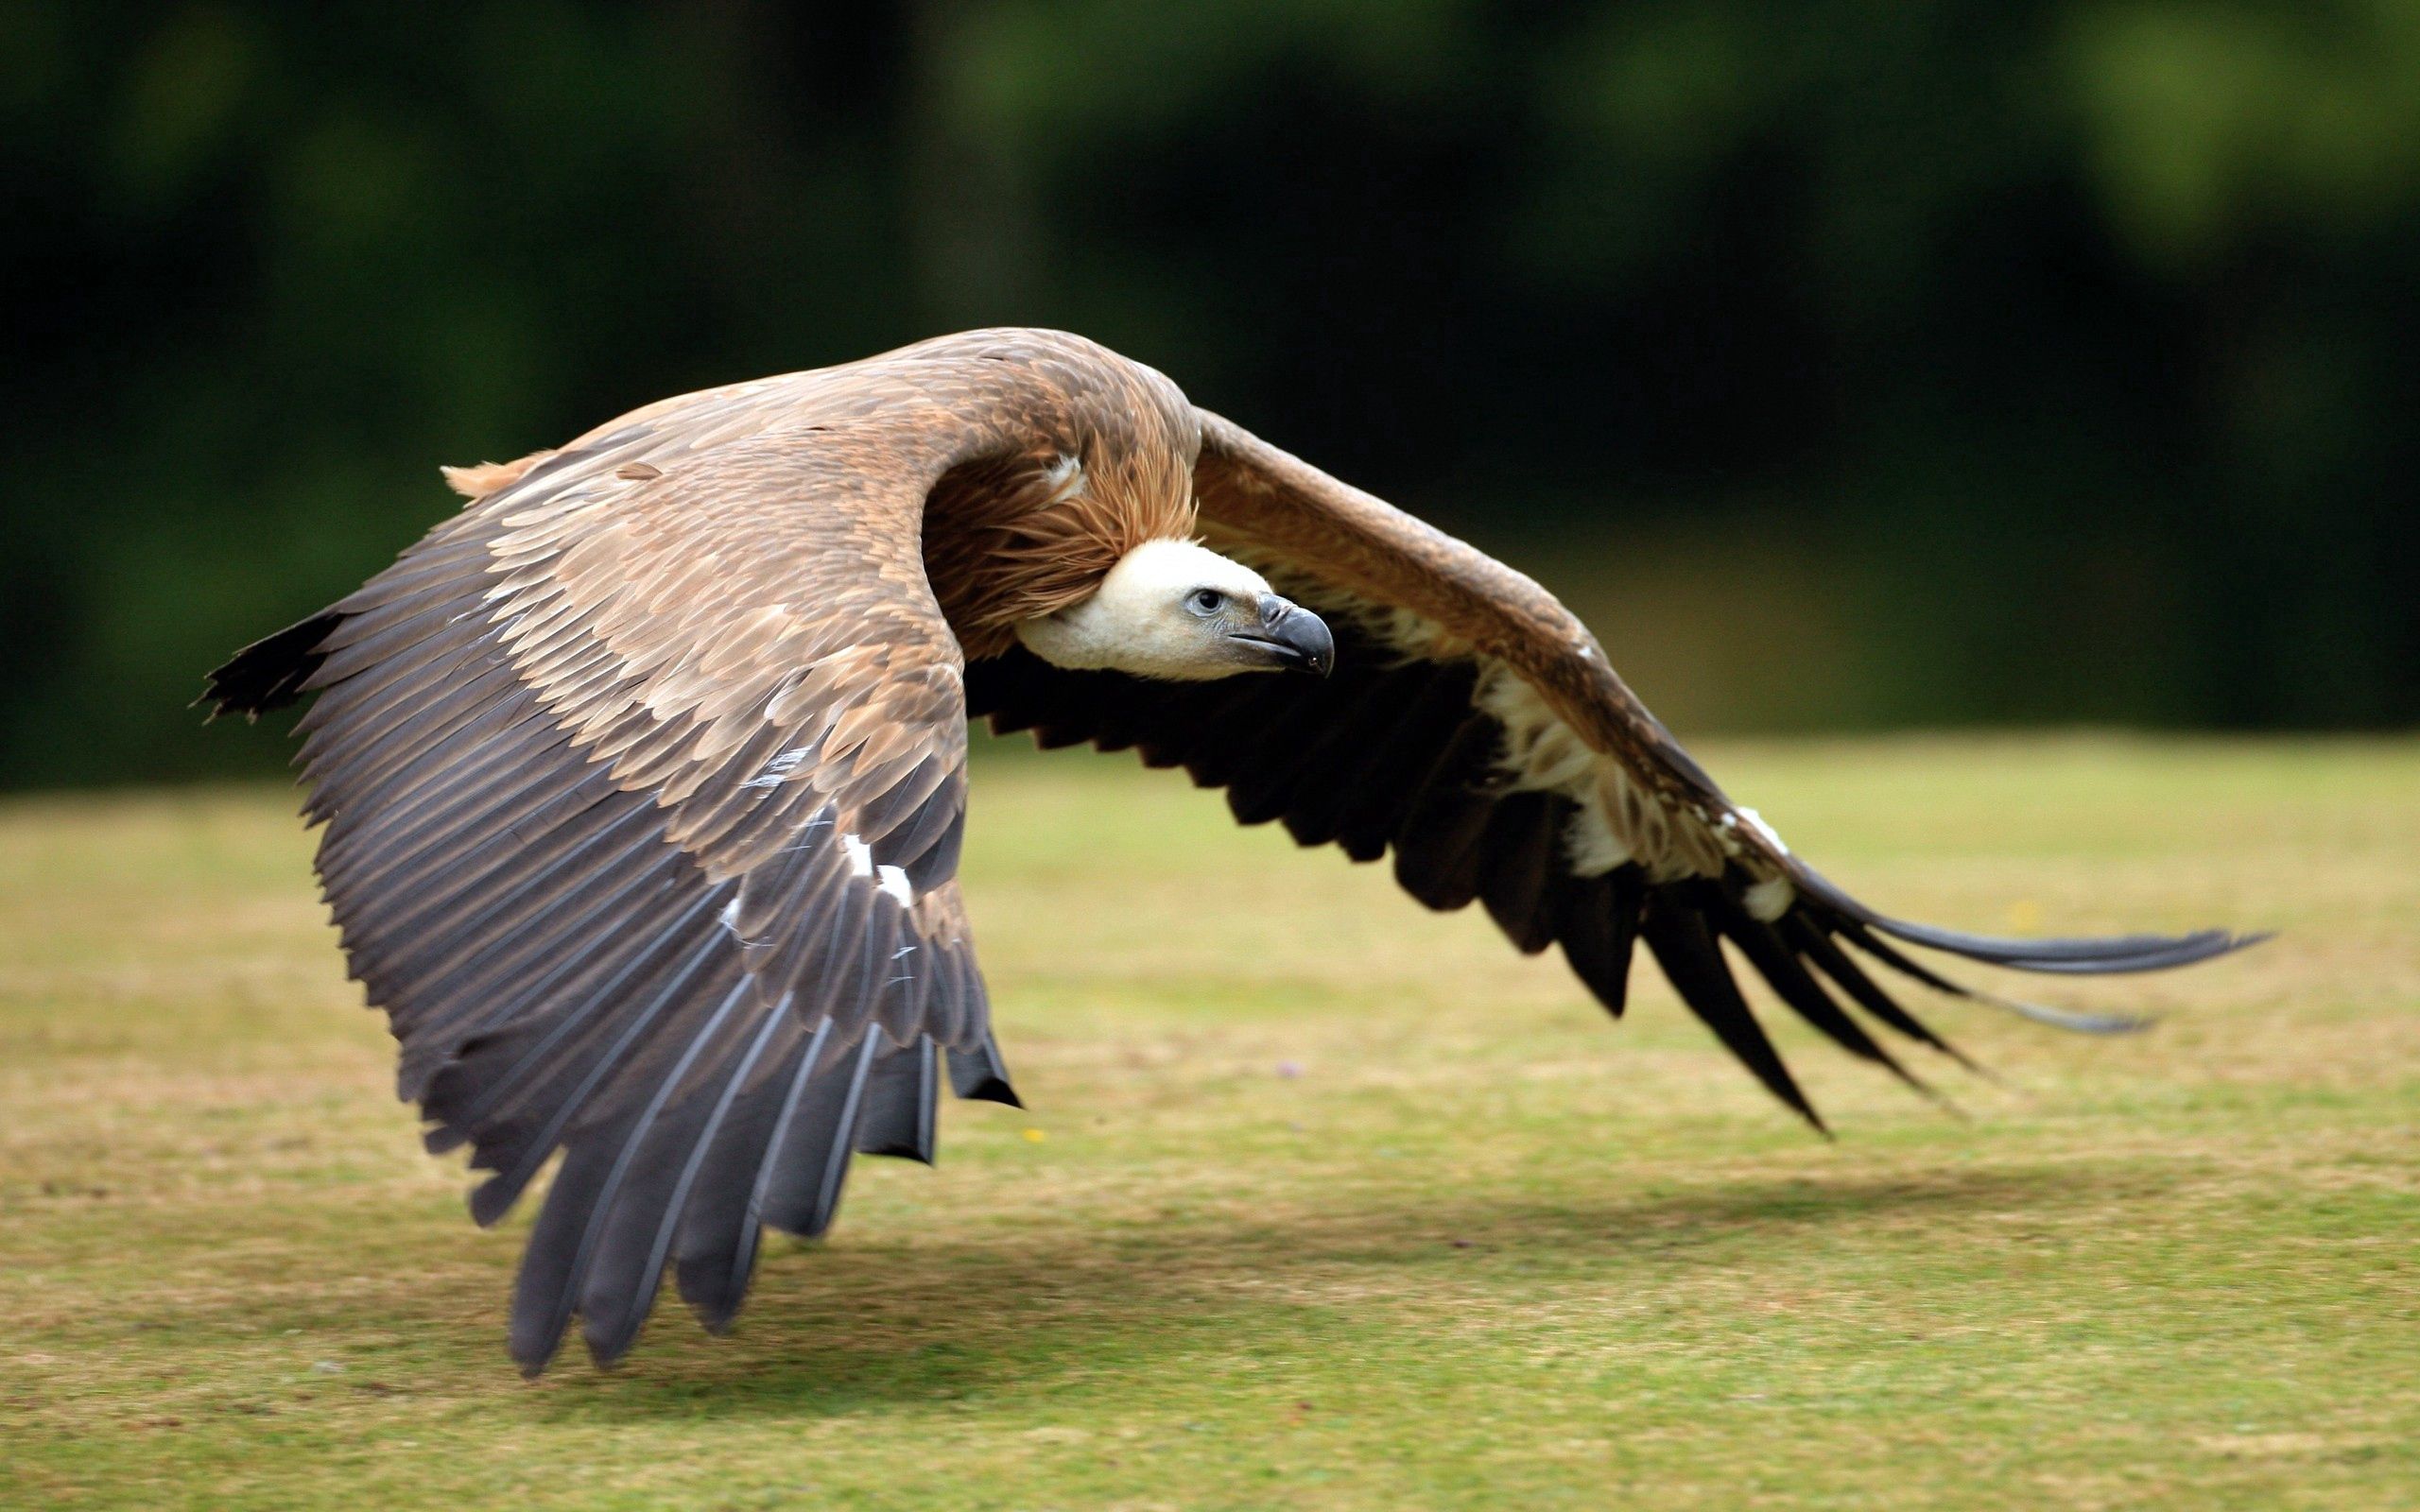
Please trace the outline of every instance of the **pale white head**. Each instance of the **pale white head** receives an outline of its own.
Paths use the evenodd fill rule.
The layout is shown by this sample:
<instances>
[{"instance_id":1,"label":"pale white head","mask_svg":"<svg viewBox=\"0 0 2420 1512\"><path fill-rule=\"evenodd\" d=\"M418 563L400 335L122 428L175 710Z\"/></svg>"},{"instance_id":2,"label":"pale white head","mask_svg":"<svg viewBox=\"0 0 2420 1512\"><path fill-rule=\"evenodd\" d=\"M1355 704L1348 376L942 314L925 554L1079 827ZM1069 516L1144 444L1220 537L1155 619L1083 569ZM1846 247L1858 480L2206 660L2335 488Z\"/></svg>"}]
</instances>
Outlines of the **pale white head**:
<instances>
[{"instance_id":1,"label":"pale white head","mask_svg":"<svg viewBox=\"0 0 2420 1512\"><path fill-rule=\"evenodd\" d=\"M1017 624L1019 641L1046 662L1071 669L1110 670L1170 680L1210 680L1250 671L1297 670L1323 675L1334 665L1333 637L1319 617L1274 593L1260 573L1188 541L1155 539L1131 550L1113 567L1091 596L1055 614Z\"/></svg>"}]
</instances>

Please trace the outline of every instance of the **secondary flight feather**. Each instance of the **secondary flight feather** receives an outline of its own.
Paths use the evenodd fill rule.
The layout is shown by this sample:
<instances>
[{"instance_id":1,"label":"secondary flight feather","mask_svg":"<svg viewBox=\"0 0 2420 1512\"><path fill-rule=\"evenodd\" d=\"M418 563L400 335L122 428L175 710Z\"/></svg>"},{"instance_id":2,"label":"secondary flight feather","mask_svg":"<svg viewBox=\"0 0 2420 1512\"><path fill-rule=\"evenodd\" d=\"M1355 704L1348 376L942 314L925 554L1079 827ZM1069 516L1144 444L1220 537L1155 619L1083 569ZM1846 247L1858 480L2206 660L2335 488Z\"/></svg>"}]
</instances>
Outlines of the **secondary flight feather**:
<instances>
[{"instance_id":1,"label":"secondary flight feather","mask_svg":"<svg viewBox=\"0 0 2420 1512\"><path fill-rule=\"evenodd\" d=\"M399 1093L421 1104L432 1151L470 1147L476 1220L493 1223L561 1152L515 1286L510 1345L526 1371L543 1369L576 1317L601 1363L631 1348L667 1271L709 1328L727 1327L744 1300L765 1228L813 1236L830 1225L854 1152L932 1159L941 1092L1014 1103L955 875L966 814L968 719L1058 745L1126 748L1226 792L1236 817L1392 867L1406 892L1440 911L1479 902L1522 952L1559 947L1586 989L1616 1016L1641 943L1691 1008L1774 1096L1823 1126L1742 993L1725 941L1788 1008L1845 1050L1922 1087L1875 1028L1956 1057L1882 985L1894 976L2084 1029L2128 1022L2052 1013L1954 985L1904 946L2037 972L2117 973L2193 963L2248 942L2222 932L2103 939L1997 939L1919 926L1878 914L1830 885L1719 787L1621 682L1591 633L1530 579L1201 409L1151 369L1067 334L1003 329L944 337L856 363L664 400L521 462L447 471L471 503L351 596L236 655L209 684L216 710L252 715L315 695L298 727L321 880L350 966L399 1040Z\"/></svg>"}]
</instances>

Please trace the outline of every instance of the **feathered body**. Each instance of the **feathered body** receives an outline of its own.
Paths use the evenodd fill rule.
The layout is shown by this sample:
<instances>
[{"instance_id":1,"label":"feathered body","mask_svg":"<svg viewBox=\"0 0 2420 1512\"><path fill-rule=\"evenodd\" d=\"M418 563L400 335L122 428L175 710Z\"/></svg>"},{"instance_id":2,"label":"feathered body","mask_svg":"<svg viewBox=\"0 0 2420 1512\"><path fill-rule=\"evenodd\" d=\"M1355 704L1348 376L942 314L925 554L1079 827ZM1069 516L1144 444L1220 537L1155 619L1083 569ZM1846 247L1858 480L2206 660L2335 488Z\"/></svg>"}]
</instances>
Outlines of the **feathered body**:
<instances>
[{"instance_id":1,"label":"feathered body","mask_svg":"<svg viewBox=\"0 0 2420 1512\"><path fill-rule=\"evenodd\" d=\"M2222 933L2106 940L1989 940L1892 920L1836 890L1717 786L1619 680L1592 635L1535 582L1189 404L1164 376L1073 335L997 330L937 339L867 361L665 400L520 462L448 472L473 503L328 611L248 648L212 679L217 707L252 714L316 693L301 727L321 879L351 966L400 1040L399 1090L424 1107L432 1149L471 1146L476 1218L491 1223L562 1152L515 1294L511 1345L526 1369L543 1367L575 1314L600 1361L628 1349L667 1268L710 1327L736 1314L765 1226L812 1235L829 1225L853 1150L931 1158L939 1087L1012 1102L957 885L969 715L1059 745L1127 748L1227 790L1236 816L1393 867L1408 892L1440 910L1481 902L1519 950L1560 946L1591 993L1618 1015L1634 945L1643 940L1691 1008L1777 1097L1816 1118L1738 988L1722 941L1826 1038L1914 1083L1858 1017L1947 1053L1856 958L1982 1002L1907 955L1893 939L2030 971L2100 973L2186 964L2243 943ZM1327 673L1325 679L1229 675L1283 666ZM2004 1004L2075 1027L2120 1024Z\"/></svg>"}]
</instances>

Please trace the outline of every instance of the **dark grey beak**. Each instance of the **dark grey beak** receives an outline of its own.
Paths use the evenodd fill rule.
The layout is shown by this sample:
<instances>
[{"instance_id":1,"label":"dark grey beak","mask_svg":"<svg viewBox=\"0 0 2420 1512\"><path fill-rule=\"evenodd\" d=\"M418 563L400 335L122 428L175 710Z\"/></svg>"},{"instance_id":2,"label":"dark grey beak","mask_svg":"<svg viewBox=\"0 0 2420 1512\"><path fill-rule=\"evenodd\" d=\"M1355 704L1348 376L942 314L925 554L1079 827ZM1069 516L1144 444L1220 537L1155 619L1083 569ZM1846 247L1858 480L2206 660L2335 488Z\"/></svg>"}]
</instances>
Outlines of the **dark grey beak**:
<instances>
[{"instance_id":1,"label":"dark grey beak","mask_svg":"<svg viewBox=\"0 0 2420 1512\"><path fill-rule=\"evenodd\" d=\"M1323 621L1317 615L1273 594L1264 594L1259 604L1260 623L1254 631L1234 633L1234 638L1264 649L1277 668L1324 677L1333 670L1335 657L1334 638Z\"/></svg>"}]
</instances>

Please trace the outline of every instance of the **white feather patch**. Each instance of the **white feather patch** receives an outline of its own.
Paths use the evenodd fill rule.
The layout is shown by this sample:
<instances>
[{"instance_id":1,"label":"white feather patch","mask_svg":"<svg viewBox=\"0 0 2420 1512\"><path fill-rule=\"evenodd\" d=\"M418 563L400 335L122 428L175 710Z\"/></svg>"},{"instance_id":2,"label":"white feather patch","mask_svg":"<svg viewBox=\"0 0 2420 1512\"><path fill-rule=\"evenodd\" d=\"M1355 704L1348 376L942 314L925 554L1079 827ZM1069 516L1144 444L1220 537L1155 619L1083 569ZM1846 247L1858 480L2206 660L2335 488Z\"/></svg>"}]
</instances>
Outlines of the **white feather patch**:
<instances>
[{"instance_id":1,"label":"white feather patch","mask_svg":"<svg viewBox=\"0 0 2420 1512\"><path fill-rule=\"evenodd\" d=\"M1080 457L1062 454L1045 470L1044 480L1048 490L1050 503L1061 503L1077 496L1084 490L1086 480Z\"/></svg>"},{"instance_id":2,"label":"white feather patch","mask_svg":"<svg viewBox=\"0 0 2420 1512\"><path fill-rule=\"evenodd\" d=\"M841 837L845 854L853 874L861 878L873 876L874 868L871 849L862 839L853 833L844 833Z\"/></svg>"},{"instance_id":3,"label":"white feather patch","mask_svg":"<svg viewBox=\"0 0 2420 1512\"><path fill-rule=\"evenodd\" d=\"M1660 796L1637 782L1622 765L1588 747L1525 679L1502 662L1486 662L1473 701L1505 729L1506 740L1498 764L1515 789L1553 792L1572 799L1579 809L1564 838L1565 854L1574 875L1599 876L1635 860L1659 880L1668 880L1696 870L1685 848L1677 844L1674 819Z\"/></svg>"},{"instance_id":4,"label":"white feather patch","mask_svg":"<svg viewBox=\"0 0 2420 1512\"><path fill-rule=\"evenodd\" d=\"M769 759L756 776L743 782L741 786L752 789L769 789L780 786L810 753L809 747L800 747L784 750Z\"/></svg>"},{"instance_id":5,"label":"white feather patch","mask_svg":"<svg viewBox=\"0 0 2420 1512\"><path fill-rule=\"evenodd\" d=\"M880 890L890 895L904 907L912 906L914 899L911 884L903 868L892 865L882 865L878 868Z\"/></svg>"},{"instance_id":6,"label":"white feather patch","mask_svg":"<svg viewBox=\"0 0 2420 1512\"><path fill-rule=\"evenodd\" d=\"M1775 830L1753 808L1740 807L1735 810L1739 819L1753 829L1767 841L1777 853L1788 856L1790 852L1789 849L1782 840Z\"/></svg>"},{"instance_id":7,"label":"white feather patch","mask_svg":"<svg viewBox=\"0 0 2420 1512\"><path fill-rule=\"evenodd\" d=\"M1795 887L1787 878L1776 876L1752 885L1743 894L1743 906L1752 917L1761 921L1770 922L1779 919L1788 912L1795 901Z\"/></svg>"},{"instance_id":8,"label":"white feather patch","mask_svg":"<svg viewBox=\"0 0 2420 1512\"><path fill-rule=\"evenodd\" d=\"M1674 808L1663 795L1636 778L1621 763L1588 747L1527 679L1503 662L1477 655L1480 674L1472 702L1498 722L1506 733L1497 766L1512 788L1557 793L1579 808L1564 838L1564 860L1574 875L1595 877L1637 861L1656 882L1721 872L1729 856L1741 855L1754 873L1771 869L1732 829L1744 822L1783 856L1789 851L1753 810L1741 810L1739 818ZM1445 660L1475 655L1471 645L1412 610L1340 592L1296 571L1285 558L1246 541L1222 540L1212 522L1211 541L1226 554L1260 569L1279 591L1312 605L1332 620L1347 619L1373 640L1408 657ZM1786 911L1795 894L1786 877L1753 884L1751 907ZM1589 662L1600 658L1594 644L1583 640L1573 653Z\"/></svg>"},{"instance_id":9,"label":"white feather patch","mask_svg":"<svg viewBox=\"0 0 2420 1512\"><path fill-rule=\"evenodd\" d=\"M741 945L752 947L761 945L763 941L751 939L740 933L739 922L741 906L739 898L735 895L718 916L718 923Z\"/></svg>"}]
</instances>

